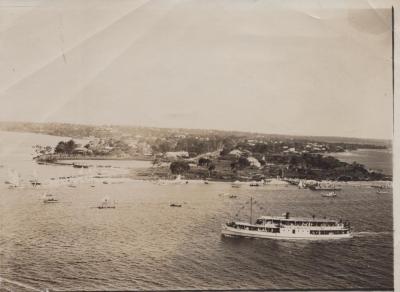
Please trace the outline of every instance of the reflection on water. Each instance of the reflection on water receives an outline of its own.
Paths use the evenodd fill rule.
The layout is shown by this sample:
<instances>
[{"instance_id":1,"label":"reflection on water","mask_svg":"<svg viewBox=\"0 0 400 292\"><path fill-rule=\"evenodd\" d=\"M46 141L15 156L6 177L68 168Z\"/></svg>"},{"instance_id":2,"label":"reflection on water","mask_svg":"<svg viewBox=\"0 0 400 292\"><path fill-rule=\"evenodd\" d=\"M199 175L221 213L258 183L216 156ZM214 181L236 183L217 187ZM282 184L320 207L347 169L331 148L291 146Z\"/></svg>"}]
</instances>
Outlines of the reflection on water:
<instances>
[{"instance_id":1,"label":"reflection on water","mask_svg":"<svg viewBox=\"0 0 400 292\"><path fill-rule=\"evenodd\" d=\"M345 185L336 199L325 199L317 192L282 186L268 186L257 188L243 187L235 190L225 183L204 184L191 182L186 185L159 185L149 182L124 180L117 184L104 184L100 181L76 183L76 189L64 184L46 184L38 188L29 187L10 190L2 183L4 176L0 180L0 276L36 288L105 290L109 289L234 288L389 288L393 286L392 195L380 195L367 186L357 187ZM229 238L220 237L221 225L238 214L239 219L248 220L248 201L251 196L258 202L254 207L255 216L266 214L278 215L288 211L293 215L304 216L316 215L347 219L351 221L356 236L349 240L314 242ZM31 174L30 168L37 167L39 179L45 181L53 177L79 174L79 169L61 166L36 166L22 153L15 153L11 161L2 154L0 163L8 167L10 162L23 176ZM43 204L41 198L44 191L52 192L61 201L57 204ZM105 196L116 201L116 209L100 209L95 208ZM117 167L110 170L133 168L136 162L120 165L115 161ZM232 199L220 193L237 194L237 199ZM170 208L171 203L183 204L181 208ZM50 137L35 135L35 140L45 139Z\"/></svg>"}]
</instances>

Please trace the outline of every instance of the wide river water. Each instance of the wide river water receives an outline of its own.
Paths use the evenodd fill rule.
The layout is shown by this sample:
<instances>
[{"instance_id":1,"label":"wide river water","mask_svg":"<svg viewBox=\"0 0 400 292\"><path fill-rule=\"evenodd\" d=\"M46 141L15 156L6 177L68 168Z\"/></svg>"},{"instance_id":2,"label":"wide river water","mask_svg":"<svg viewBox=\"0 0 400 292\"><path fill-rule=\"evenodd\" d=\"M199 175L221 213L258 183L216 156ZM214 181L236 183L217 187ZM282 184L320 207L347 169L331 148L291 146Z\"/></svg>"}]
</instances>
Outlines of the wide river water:
<instances>
[{"instance_id":1,"label":"wide river water","mask_svg":"<svg viewBox=\"0 0 400 292\"><path fill-rule=\"evenodd\" d=\"M257 188L246 186L234 190L228 183L217 183L159 184L120 178L130 168L147 166L147 162L111 161L95 162L96 166L85 171L68 166L36 165L32 160L32 145L54 145L62 138L43 135L0 132L0 275L3 285L0 291L33 291L46 288L57 290L196 289L251 288L328 288L332 289L355 288L393 288L393 245L392 198L390 194L379 194L366 184L346 184L336 199L323 198L320 193L283 185L269 185ZM287 211L294 215L303 216L317 215L350 220L354 231L354 239L318 242L228 238L221 237L221 224L233 218L248 220L250 196L256 201L253 209L255 216L263 214L279 215ZM19 173L22 188L11 189L3 182L9 179L10 171ZM116 209L99 209L95 208L106 195L116 202ZM43 204L41 198L46 191L56 195L60 202L56 204ZM27 181L35 176L44 184L37 188L29 187ZM171 208L169 203L181 203L181 208ZM235 200L228 197L233 193L238 195Z\"/></svg>"},{"instance_id":2,"label":"wide river water","mask_svg":"<svg viewBox=\"0 0 400 292\"><path fill-rule=\"evenodd\" d=\"M355 161L366 166L368 169L376 171L381 172L388 175L392 175L393 171L392 150L372 149L359 149L355 151L332 153L328 154L344 162L351 163Z\"/></svg>"}]
</instances>

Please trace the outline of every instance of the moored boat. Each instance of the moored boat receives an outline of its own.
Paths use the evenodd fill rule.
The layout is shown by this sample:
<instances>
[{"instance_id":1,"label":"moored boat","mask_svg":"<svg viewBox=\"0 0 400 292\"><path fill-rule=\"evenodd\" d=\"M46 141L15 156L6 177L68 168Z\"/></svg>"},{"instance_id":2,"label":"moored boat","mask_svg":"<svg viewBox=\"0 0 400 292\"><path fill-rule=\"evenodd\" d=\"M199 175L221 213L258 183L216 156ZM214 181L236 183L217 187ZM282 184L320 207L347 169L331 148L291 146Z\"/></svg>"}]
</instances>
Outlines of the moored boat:
<instances>
[{"instance_id":1,"label":"moored boat","mask_svg":"<svg viewBox=\"0 0 400 292\"><path fill-rule=\"evenodd\" d=\"M5 184L7 184L10 186L7 188L12 189L21 188L21 181L19 173L15 170L10 170L8 171L9 179L8 181L5 181Z\"/></svg>"},{"instance_id":2,"label":"moored boat","mask_svg":"<svg viewBox=\"0 0 400 292\"><path fill-rule=\"evenodd\" d=\"M33 187L36 187L41 186L41 182L39 181L37 172L35 169L33 172L33 178L29 181Z\"/></svg>"},{"instance_id":3,"label":"moored boat","mask_svg":"<svg viewBox=\"0 0 400 292\"><path fill-rule=\"evenodd\" d=\"M310 183L307 187L311 190L316 191L340 191L341 189L341 187L336 186L335 183L331 182L315 182L311 184Z\"/></svg>"},{"instance_id":4,"label":"moored boat","mask_svg":"<svg viewBox=\"0 0 400 292\"><path fill-rule=\"evenodd\" d=\"M241 186L240 181L236 180L237 181L233 182L231 186L234 188L240 188Z\"/></svg>"},{"instance_id":5,"label":"moored boat","mask_svg":"<svg viewBox=\"0 0 400 292\"><path fill-rule=\"evenodd\" d=\"M328 197L332 198L337 197L337 195L335 191L331 191L333 192L324 193L323 192L322 197Z\"/></svg>"},{"instance_id":6,"label":"moored boat","mask_svg":"<svg viewBox=\"0 0 400 292\"><path fill-rule=\"evenodd\" d=\"M389 192L392 188L391 184L389 183L385 184L377 185L371 185L371 188L377 189L379 191L385 192Z\"/></svg>"},{"instance_id":7,"label":"moored boat","mask_svg":"<svg viewBox=\"0 0 400 292\"><path fill-rule=\"evenodd\" d=\"M44 195L43 198L43 203L58 203L58 199L53 195L49 193L48 193Z\"/></svg>"},{"instance_id":8,"label":"moored boat","mask_svg":"<svg viewBox=\"0 0 400 292\"><path fill-rule=\"evenodd\" d=\"M42 183L37 180L30 180L30 182L33 187L37 187L41 185L41 184Z\"/></svg>"},{"instance_id":9,"label":"moored boat","mask_svg":"<svg viewBox=\"0 0 400 292\"><path fill-rule=\"evenodd\" d=\"M114 209L116 208L115 204L115 200L112 204L109 198L108 197L104 197L102 201L99 206L96 207L99 209Z\"/></svg>"},{"instance_id":10,"label":"moored boat","mask_svg":"<svg viewBox=\"0 0 400 292\"><path fill-rule=\"evenodd\" d=\"M250 183L249 186L254 187L259 187L260 185L261 184L255 181L254 181Z\"/></svg>"},{"instance_id":11,"label":"moored boat","mask_svg":"<svg viewBox=\"0 0 400 292\"><path fill-rule=\"evenodd\" d=\"M180 204L172 203L171 202L170 207L182 207L182 205Z\"/></svg>"},{"instance_id":12,"label":"moored boat","mask_svg":"<svg viewBox=\"0 0 400 292\"><path fill-rule=\"evenodd\" d=\"M387 190L381 190L383 189L379 190L375 193L380 194L390 194L391 192Z\"/></svg>"},{"instance_id":13,"label":"moored boat","mask_svg":"<svg viewBox=\"0 0 400 292\"><path fill-rule=\"evenodd\" d=\"M73 163L72 162L72 166L75 168L88 168L89 166L85 164Z\"/></svg>"},{"instance_id":14,"label":"moored boat","mask_svg":"<svg viewBox=\"0 0 400 292\"><path fill-rule=\"evenodd\" d=\"M341 189L341 188L334 185L318 185L314 186L310 186L309 189L315 191L340 191Z\"/></svg>"}]
</instances>

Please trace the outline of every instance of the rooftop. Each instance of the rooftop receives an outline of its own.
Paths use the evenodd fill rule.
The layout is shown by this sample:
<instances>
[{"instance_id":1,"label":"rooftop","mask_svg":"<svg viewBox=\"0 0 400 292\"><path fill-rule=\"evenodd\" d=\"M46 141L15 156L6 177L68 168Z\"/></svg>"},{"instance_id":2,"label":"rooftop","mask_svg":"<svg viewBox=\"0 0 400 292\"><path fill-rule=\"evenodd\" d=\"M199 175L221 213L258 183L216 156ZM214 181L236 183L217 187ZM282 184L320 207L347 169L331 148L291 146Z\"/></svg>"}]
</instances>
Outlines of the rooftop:
<instances>
[{"instance_id":1,"label":"rooftop","mask_svg":"<svg viewBox=\"0 0 400 292\"><path fill-rule=\"evenodd\" d=\"M287 218L284 216L262 216L257 219L271 220L270 219L276 220L287 221L292 221L319 222L337 222L337 220L323 218L319 218L301 217L291 217Z\"/></svg>"}]
</instances>

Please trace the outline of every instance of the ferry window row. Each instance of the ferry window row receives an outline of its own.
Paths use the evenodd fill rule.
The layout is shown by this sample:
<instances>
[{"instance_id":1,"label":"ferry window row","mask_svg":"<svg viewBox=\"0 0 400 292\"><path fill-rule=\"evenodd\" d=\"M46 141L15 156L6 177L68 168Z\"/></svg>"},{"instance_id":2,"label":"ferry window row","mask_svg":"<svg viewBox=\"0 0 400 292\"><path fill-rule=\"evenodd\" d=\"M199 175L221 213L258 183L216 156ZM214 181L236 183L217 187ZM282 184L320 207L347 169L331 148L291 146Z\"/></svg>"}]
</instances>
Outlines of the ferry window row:
<instances>
[{"instance_id":1,"label":"ferry window row","mask_svg":"<svg viewBox=\"0 0 400 292\"><path fill-rule=\"evenodd\" d=\"M256 221L256 224L275 224L279 224L289 226L335 226L337 225L336 222L320 222L300 221L296 221L276 220L265 220L265 223L264 222L264 221L260 219Z\"/></svg>"},{"instance_id":2,"label":"ferry window row","mask_svg":"<svg viewBox=\"0 0 400 292\"><path fill-rule=\"evenodd\" d=\"M341 234L346 234L349 232L346 230L334 230L330 231L322 230L311 230L310 233L312 235L324 235Z\"/></svg>"},{"instance_id":3,"label":"ferry window row","mask_svg":"<svg viewBox=\"0 0 400 292\"><path fill-rule=\"evenodd\" d=\"M279 228L273 228L263 227L259 227L243 225L236 225L236 228L241 229L255 231L264 231L274 233L278 233L280 232Z\"/></svg>"}]
</instances>

